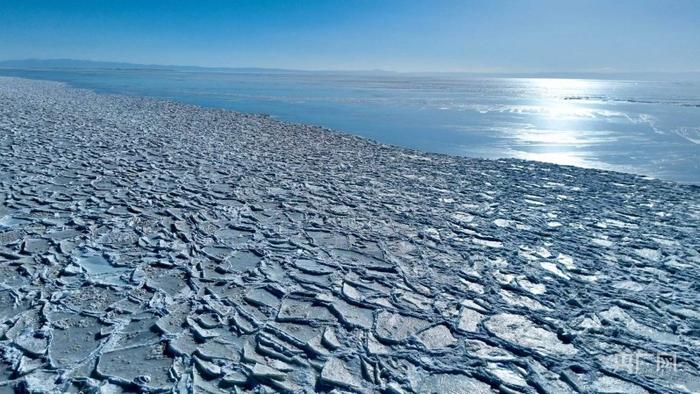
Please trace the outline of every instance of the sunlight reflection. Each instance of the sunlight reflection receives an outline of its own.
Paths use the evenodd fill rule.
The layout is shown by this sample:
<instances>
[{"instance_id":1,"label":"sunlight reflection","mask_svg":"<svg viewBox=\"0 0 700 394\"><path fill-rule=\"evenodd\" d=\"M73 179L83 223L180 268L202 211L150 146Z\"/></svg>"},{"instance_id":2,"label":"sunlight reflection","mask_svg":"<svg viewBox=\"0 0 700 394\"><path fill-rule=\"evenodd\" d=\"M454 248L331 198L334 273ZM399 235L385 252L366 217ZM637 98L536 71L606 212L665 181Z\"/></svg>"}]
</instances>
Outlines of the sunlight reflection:
<instances>
[{"instance_id":1,"label":"sunlight reflection","mask_svg":"<svg viewBox=\"0 0 700 394\"><path fill-rule=\"evenodd\" d=\"M578 152L570 151L542 152L530 152L515 150L509 152L515 157L520 159L546 162L563 165L570 165L589 168L601 168L604 164L588 158L586 154Z\"/></svg>"},{"instance_id":2,"label":"sunlight reflection","mask_svg":"<svg viewBox=\"0 0 700 394\"><path fill-rule=\"evenodd\" d=\"M550 145L556 145L583 146L610 142L614 142L617 138L607 132L597 131L599 132L576 130L523 129L516 132L515 137L519 142L527 144Z\"/></svg>"},{"instance_id":3,"label":"sunlight reflection","mask_svg":"<svg viewBox=\"0 0 700 394\"><path fill-rule=\"evenodd\" d=\"M548 162L565 165L572 165L584 167L601 167L601 163L590 157L588 153L577 150L575 148L609 141L612 137L603 132L585 131L585 123L596 118L614 116L619 115L614 113L600 113L599 109L586 106L576 101L565 99L568 97L588 95L595 82L591 81L572 79L531 79L529 81L541 95L533 99L531 106L530 113L537 117L532 128L526 128L516 131L514 138L521 144L511 153L516 157L524 159Z\"/></svg>"},{"instance_id":4,"label":"sunlight reflection","mask_svg":"<svg viewBox=\"0 0 700 394\"><path fill-rule=\"evenodd\" d=\"M528 80L532 86L547 91L554 91L560 94L567 94L572 93L576 94L585 91L589 90L601 84L601 81L588 80L582 79L549 78L532 78Z\"/></svg>"}]
</instances>

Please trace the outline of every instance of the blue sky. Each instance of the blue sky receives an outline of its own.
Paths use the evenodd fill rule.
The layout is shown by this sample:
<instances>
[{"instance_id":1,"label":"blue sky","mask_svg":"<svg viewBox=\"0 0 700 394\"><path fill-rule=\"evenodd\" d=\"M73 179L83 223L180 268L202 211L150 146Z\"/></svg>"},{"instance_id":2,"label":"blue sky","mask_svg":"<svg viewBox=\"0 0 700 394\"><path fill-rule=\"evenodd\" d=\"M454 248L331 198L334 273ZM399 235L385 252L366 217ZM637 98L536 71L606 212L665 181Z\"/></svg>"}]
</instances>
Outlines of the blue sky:
<instances>
[{"instance_id":1,"label":"blue sky","mask_svg":"<svg viewBox=\"0 0 700 394\"><path fill-rule=\"evenodd\" d=\"M31 58L71 58L155 64L313 69L381 69L401 71L556 72L598 71L700 71L700 0L572 0L506 1L396 0L259 1L98 0L70 1L0 0L0 60Z\"/></svg>"}]
</instances>

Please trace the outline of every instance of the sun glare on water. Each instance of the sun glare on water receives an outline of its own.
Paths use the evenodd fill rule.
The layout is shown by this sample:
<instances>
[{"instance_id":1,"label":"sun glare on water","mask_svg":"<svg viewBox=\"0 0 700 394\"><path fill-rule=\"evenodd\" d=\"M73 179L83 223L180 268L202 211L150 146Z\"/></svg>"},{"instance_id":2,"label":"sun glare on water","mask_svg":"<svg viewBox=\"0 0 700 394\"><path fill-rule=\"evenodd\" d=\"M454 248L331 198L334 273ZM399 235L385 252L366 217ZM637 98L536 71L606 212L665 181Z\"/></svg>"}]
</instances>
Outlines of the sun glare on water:
<instances>
[{"instance_id":1,"label":"sun glare on water","mask_svg":"<svg viewBox=\"0 0 700 394\"><path fill-rule=\"evenodd\" d=\"M585 129L585 122L603 117L611 117L623 115L598 110L569 98L587 96L599 81L591 81L576 79L529 79L533 96L529 114L533 116L533 124L515 131L514 137L523 149L514 149L512 153L517 157L530 160L549 162L559 164L592 167L596 165L595 160L582 148L588 145L595 144L605 140L606 134Z\"/></svg>"}]
</instances>

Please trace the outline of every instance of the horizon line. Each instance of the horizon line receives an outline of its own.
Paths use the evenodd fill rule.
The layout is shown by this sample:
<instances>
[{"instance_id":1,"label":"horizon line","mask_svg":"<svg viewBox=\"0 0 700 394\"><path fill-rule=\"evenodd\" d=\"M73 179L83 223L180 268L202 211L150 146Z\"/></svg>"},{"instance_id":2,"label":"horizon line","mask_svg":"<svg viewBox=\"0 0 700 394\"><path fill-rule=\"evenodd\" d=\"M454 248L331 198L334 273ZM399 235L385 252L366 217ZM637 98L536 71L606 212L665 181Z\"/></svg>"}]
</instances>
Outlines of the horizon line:
<instances>
[{"instance_id":1,"label":"horizon line","mask_svg":"<svg viewBox=\"0 0 700 394\"><path fill-rule=\"evenodd\" d=\"M333 72L344 73L375 73L398 74L434 74L455 75L459 74L480 75L545 75L549 74L558 75L577 74L600 75L625 75L656 74L663 75L686 74L700 74L700 69L694 70L673 71L659 70L620 70L601 68L603 69L559 70L526 70L514 71L493 69L471 70L395 70L378 68L366 69L347 69L341 68L313 69L255 66L228 66L177 64L139 63L117 60L100 60L73 58L23 58L21 59L6 59L0 60L0 68L17 68L18 66L3 67L3 64L11 63L50 62L69 62L84 63L83 68L90 64L97 66L101 64L110 69L126 69L151 68L170 69L175 72L179 69L232 70L256 70L267 71L323 73ZM45 68L72 68L67 65L57 66L44 65ZM27 68L42 68L36 66ZM105 66L112 63L111 67Z\"/></svg>"}]
</instances>

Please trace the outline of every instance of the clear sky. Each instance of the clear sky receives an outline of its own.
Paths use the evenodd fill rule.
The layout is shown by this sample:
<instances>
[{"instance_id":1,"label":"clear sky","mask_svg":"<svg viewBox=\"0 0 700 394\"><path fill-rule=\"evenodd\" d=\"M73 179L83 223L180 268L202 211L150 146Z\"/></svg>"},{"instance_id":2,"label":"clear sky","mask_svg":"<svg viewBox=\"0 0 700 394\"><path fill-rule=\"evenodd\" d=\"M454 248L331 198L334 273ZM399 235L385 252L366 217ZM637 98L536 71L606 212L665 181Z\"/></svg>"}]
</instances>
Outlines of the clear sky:
<instances>
[{"instance_id":1,"label":"clear sky","mask_svg":"<svg viewBox=\"0 0 700 394\"><path fill-rule=\"evenodd\" d=\"M401 71L554 72L601 71L700 71L700 0L515 0L511 1L391 0L244 1L114 0L0 0L0 60L32 58L69 58L155 64L313 69L381 69Z\"/></svg>"}]
</instances>

